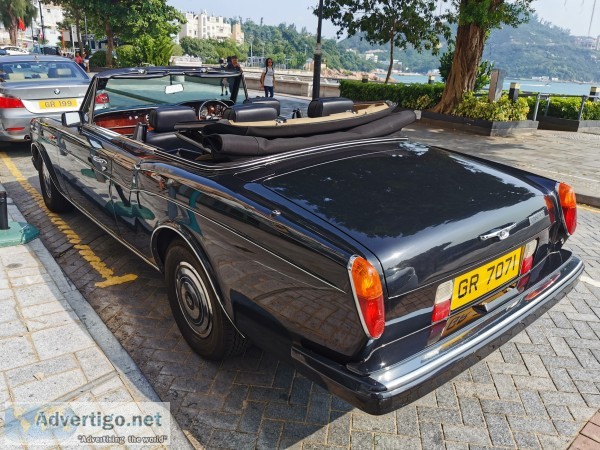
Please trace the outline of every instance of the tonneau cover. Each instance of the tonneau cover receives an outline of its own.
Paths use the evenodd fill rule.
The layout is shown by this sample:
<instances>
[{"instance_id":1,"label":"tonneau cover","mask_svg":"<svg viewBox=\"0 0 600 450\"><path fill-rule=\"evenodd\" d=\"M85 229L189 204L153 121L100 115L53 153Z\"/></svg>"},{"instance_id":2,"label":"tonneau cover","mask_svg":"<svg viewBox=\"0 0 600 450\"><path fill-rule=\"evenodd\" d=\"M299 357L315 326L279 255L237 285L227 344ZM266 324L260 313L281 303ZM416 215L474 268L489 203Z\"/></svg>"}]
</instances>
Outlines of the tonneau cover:
<instances>
[{"instance_id":1,"label":"tonneau cover","mask_svg":"<svg viewBox=\"0 0 600 450\"><path fill-rule=\"evenodd\" d=\"M355 140L387 136L399 131L405 126L413 122L416 118L414 111L407 110L391 114L386 110L386 114L366 123L358 120L378 114L359 116L353 126L344 128L340 131L334 128L334 132L315 134L315 127L308 124L300 125L306 130L312 130L311 135L303 135L292 137L279 137L271 138L258 135L222 134L216 134L215 131L225 131L225 128L217 128L219 123L208 125L203 129L202 145L210 149L214 156L222 155L241 156L254 156L274 154L318 146ZM287 135L293 135L290 128L286 127ZM336 121L326 123L335 127ZM229 126L228 128L246 128ZM257 130L261 127L253 127Z\"/></svg>"}]
</instances>

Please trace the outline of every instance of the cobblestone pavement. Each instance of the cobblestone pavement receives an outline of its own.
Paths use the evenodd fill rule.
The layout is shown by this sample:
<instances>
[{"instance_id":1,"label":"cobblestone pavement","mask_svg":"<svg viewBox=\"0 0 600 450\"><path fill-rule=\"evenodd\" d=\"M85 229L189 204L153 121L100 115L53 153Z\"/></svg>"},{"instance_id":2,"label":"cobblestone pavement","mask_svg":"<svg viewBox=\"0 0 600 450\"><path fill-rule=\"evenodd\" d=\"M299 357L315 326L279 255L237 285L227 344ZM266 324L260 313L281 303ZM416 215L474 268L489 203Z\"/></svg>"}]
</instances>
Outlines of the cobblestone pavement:
<instances>
[{"instance_id":1,"label":"cobblestone pavement","mask_svg":"<svg viewBox=\"0 0 600 450\"><path fill-rule=\"evenodd\" d=\"M173 414L195 446L211 448L385 448L428 449L540 448L551 449L567 448L582 428L600 407L600 210L580 209L578 233L567 243L586 261L586 271L577 287L548 313L526 330L482 361L432 393L412 404L387 415L376 417L362 413L313 384L290 367L255 348L248 349L244 355L219 363L205 361L192 353L179 334L169 310L162 278L79 213L63 214L62 218L116 275L133 272L139 277L136 281L106 288L97 288L94 283L100 279L38 205L1 163L0 175L4 185L29 222L41 229L43 241L63 269L137 363L163 401L170 401ZM29 183L40 188L26 149L12 148L8 152Z\"/></svg>"}]
</instances>

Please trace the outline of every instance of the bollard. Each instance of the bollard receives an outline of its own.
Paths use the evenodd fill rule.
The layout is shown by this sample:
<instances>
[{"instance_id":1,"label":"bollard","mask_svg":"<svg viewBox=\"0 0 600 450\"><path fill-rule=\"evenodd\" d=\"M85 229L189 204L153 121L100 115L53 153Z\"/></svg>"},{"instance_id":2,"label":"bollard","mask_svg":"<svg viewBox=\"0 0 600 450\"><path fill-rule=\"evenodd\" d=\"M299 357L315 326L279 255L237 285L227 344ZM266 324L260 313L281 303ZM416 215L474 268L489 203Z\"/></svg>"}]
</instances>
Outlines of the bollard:
<instances>
[{"instance_id":1,"label":"bollard","mask_svg":"<svg viewBox=\"0 0 600 450\"><path fill-rule=\"evenodd\" d=\"M589 100L593 102L599 102L600 100L600 87L594 86L593 85L590 89L589 98L590 96Z\"/></svg>"},{"instance_id":2,"label":"bollard","mask_svg":"<svg viewBox=\"0 0 600 450\"><path fill-rule=\"evenodd\" d=\"M362 81L363 83L367 83L368 81L368 76L367 74L363 74L362 77Z\"/></svg>"},{"instance_id":3,"label":"bollard","mask_svg":"<svg viewBox=\"0 0 600 450\"><path fill-rule=\"evenodd\" d=\"M510 85L508 96L511 101L513 102L517 101L519 94L520 84L516 83L517 82L512 82Z\"/></svg>"},{"instance_id":4,"label":"bollard","mask_svg":"<svg viewBox=\"0 0 600 450\"><path fill-rule=\"evenodd\" d=\"M435 75L432 74L428 76L428 84L430 84L430 85L435 83Z\"/></svg>"},{"instance_id":5,"label":"bollard","mask_svg":"<svg viewBox=\"0 0 600 450\"><path fill-rule=\"evenodd\" d=\"M8 224L7 203L7 195L5 191L0 191L0 230L8 230L9 228Z\"/></svg>"}]
</instances>

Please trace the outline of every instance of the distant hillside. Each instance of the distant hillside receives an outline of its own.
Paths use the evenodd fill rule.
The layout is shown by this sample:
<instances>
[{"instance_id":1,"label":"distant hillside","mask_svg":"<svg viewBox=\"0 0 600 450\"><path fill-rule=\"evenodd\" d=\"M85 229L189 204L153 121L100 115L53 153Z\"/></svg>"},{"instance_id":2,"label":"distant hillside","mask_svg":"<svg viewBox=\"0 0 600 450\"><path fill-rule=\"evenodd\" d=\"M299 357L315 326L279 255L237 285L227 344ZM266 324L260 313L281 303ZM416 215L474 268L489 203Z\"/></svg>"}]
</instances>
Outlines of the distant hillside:
<instances>
[{"instance_id":1,"label":"distant hillside","mask_svg":"<svg viewBox=\"0 0 600 450\"><path fill-rule=\"evenodd\" d=\"M539 20L535 15L530 22L517 28L507 27L492 32L484 51L483 57L494 62L495 67L505 69L508 77L517 77L528 78L542 76L557 77L561 80L572 81L600 81L600 51L584 49L576 44L576 40L568 31ZM434 56L429 52L418 53L412 49L405 51L396 51L394 58L401 61L405 70L425 73L432 69L439 67L439 56ZM338 45L343 49L354 49L360 53L377 48L383 49L386 60L389 53L389 46L373 47L357 36L340 41ZM445 41L441 53L446 49Z\"/></svg>"}]
</instances>

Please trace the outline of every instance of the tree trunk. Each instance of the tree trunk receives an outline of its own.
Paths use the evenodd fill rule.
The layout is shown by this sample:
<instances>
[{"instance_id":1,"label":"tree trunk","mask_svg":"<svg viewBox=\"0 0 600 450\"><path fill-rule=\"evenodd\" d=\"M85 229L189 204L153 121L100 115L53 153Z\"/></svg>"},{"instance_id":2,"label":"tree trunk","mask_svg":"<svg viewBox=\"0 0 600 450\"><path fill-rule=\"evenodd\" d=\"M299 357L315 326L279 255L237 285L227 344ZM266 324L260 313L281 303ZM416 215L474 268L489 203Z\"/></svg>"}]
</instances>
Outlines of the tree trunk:
<instances>
[{"instance_id":1,"label":"tree trunk","mask_svg":"<svg viewBox=\"0 0 600 450\"><path fill-rule=\"evenodd\" d=\"M389 83L391 76L393 66L394 46L394 40L395 36L393 32L392 31L390 42L390 63L388 69L387 76L386 74L385 84Z\"/></svg>"},{"instance_id":2,"label":"tree trunk","mask_svg":"<svg viewBox=\"0 0 600 450\"><path fill-rule=\"evenodd\" d=\"M114 34L110 23L107 19L105 22L105 30L107 38L106 62L106 67L112 67L113 59L113 54L112 56L114 45Z\"/></svg>"},{"instance_id":3,"label":"tree trunk","mask_svg":"<svg viewBox=\"0 0 600 450\"><path fill-rule=\"evenodd\" d=\"M456 45L452 64L440 102L433 109L434 112L445 114L449 114L460 102L465 92L474 90L478 69L482 57L486 36L486 30L476 24L471 23L458 26L456 38Z\"/></svg>"},{"instance_id":4,"label":"tree trunk","mask_svg":"<svg viewBox=\"0 0 600 450\"><path fill-rule=\"evenodd\" d=\"M10 44L13 46L17 46L17 38L18 30L17 26L13 25L11 25L8 30L9 34Z\"/></svg>"}]
</instances>

